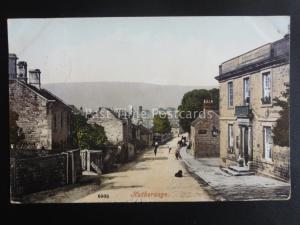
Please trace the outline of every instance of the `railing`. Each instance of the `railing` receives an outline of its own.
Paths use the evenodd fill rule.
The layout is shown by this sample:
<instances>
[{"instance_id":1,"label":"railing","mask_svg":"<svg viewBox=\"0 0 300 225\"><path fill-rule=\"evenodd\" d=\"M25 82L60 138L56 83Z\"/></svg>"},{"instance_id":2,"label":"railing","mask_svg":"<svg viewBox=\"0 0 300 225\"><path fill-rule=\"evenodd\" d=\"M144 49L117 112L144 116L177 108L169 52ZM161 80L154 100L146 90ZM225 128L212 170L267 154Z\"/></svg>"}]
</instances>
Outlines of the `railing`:
<instances>
[{"instance_id":1,"label":"railing","mask_svg":"<svg viewBox=\"0 0 300 225\"><path fill-rule=\"evenodd\" d=\"M235 106L235 116L243 118L245 118L249 117L250 113L250 111L249 106Z\"/></svg>"}]
</instances>

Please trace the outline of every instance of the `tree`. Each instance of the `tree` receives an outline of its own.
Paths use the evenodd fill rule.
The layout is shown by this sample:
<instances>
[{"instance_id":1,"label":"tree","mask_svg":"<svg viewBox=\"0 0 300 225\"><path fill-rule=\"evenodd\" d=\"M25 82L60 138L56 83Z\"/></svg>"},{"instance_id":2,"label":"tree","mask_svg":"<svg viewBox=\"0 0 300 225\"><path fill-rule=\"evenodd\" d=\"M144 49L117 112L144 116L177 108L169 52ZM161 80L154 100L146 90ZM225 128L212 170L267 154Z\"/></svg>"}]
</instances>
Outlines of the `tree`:
<instances>
[{"instance_id":1,"label":"tree","mask_svg":"<svg viewBox=\"0 0 300 225\"><path fill-rule=\"evenodd\" d=\"M155 133L166 134L164 133L169 133L171 130L171 126L167 115L165 114L166 115L160 114L158 114L154 116L153 121L154 128L153 128Z\"/></svg>"},{"instance_id":2,"label":"tree","mask_svg":"<svg viewBox=\"0 0 300 225\"><path fill-rule=\"evenodd\" d=\"M22 130L22 128L18 127L17 123L18 117L19 119L19 114L14 111L10 110L9 111L9 132L10 144L16 145L20 143L24 138L25 140L25 136Z\"/></svg>"},{"instance_id":3,"label":"tree","mask_svg":"<svg viewBox=\"0 0 300 225\"><path fill-rule=\"evenodd\" d=\"M190 132L190 127L192 122L198 117L200 112L203 111L203 102L208 99L213 100L213 104L212 109L217 111L219 108L219 89L215 88L209 90L205 89L196 89L188 92L184 94L183 99L182 97L181 105L179 105L178 110L179 123L182 128L185 132Z\"/></svg>"},{"instance_id":4,"label":"tree","mask_svg":"<svg viewBox=\"0 0 300 225\"><path fill-rule=\"evenodd\" d=\"M285 100L283 100L278 97L277 97L273 99L274 103L274 106L278 106L282 108L279 112L280 117L277 120L276 126L273 129L273 140L274 144L282 147L287 146L288 148L289 144L289 89L286 90L286 91L282 93L282 98Z\"/></svg>"},{"instance_id":5,"label":"tree","mask_svg":"<svg viewBox=\"0 0 300 225\"><path fill-rule=\"evenodd\" d=\"M213 104L212 108L213 110L218 111L219 109L219 90L218 88L214 88L209 90L210 95L210 99L213 100Z\"/></svg>"},{"instance_id":6,"label":"tree","mask_svg":"<svg viewBox=\"0 0 300 225\"><path fill-rule=\"evenodd\" d=\"M104 145L107 140L107 138L103 127L99 125L95 124L88 124L86 119L83 115L79 114L75 114L73 115L72 124L72 135L73 145L80 148L81 149L100 149Z\"/></svg>"},{"instance_id":7,"label":"tree","mask_svg":"<svg viewBox=\"0 0 300 225\"><path fill-rule=\"evenodd\" d=\"M107 139L105 132L103 127L96 124L91 124L93 125L88 125L79 129L77 133L77 135L78 145L80 149L101 149L106 141Z\"/></svg>"}]
</instances>

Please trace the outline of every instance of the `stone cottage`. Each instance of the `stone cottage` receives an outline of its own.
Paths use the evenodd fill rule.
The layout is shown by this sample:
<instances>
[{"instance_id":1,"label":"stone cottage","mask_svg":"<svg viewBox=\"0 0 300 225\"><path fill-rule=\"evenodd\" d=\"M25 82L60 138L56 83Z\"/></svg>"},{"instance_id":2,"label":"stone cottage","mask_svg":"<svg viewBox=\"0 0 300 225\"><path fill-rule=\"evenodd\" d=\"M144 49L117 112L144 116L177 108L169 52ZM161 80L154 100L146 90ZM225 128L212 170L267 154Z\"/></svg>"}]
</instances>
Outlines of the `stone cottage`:
<instances>
[{"instance_id":1,"label":"stone cottage","mask_svg":"<svg viewBox=\"0 0 300 225\"><path fill-rule=\"evenodd\" d=\"M129 160L133 158L135 154L134 143L132 133L131 115L128 112L120 110L115 110L108 108L100 107L97 112L92 113L88 117L88 123L91 124L95 123L104 127L105 132L109 142L115 146L120 146L122 151L117 154L126 154L125 158Z\"/></svg>"},{"instance_id":2,"label":"stone cottage","mask_svg":"<svg viewBox=\"0 0 300 225\"><path fill-rule=\"evenodd\" d=\"M191 142L191 151L195 158L204 157L219 157L220 153L219 151L220 147L219 122L219 116L216 112L212 110L212 100L204 100L203 109L203 113L200 114L199 117L194 120L191 124L191 132L190 136Z\"/></svg>"},{"instance_id":3,"label":"stone cottage","mask_svg":"<svg viewBox=\"0 0 300 225\"><path fill-rule=\"evenodd\" d=\"M22 148L26 148L39 149L44 148L48 150L63 150L71 147L71 136L70 125L71 109L63 101L53 94L45 89L41 88L40 75L41 74L40 69L30 70L27 77L27 63L22 61L17 63L15 54L9 54L9 106L10 110L15 111L19 116L16 124L24 131L25 138L22 142Z\"/></svg>"},{"instance_id":4,"label":"stone cottage","mask_svg":"<svg viewBox=\"0 0 300 225\"><path fill-rule=\"evenodd\" d=\"M121 143L126 144L128 143L131 138L131 128L129 119L120 112L115 111L112 109L107 108L103 107L100 107L97 112L94 113L89 116L88 121L89 124L95 123L104 127L105 132L109 142L113 144L113 145L117 145Z\"/></svg>"},{"instance_id":5,"label":"stone cottage","mask_svg":"<svg viewBox=\"0 0 300 225\"><path fill-rule=\"evenodd\" d=\"M289 82L289 73L290 67L289 62L290 40L289 33L285 37L275 42L266 44L239 56L222 63L219 67L219 75L215 78L219 81L220 93L220 128L221 132L220 143L220 155L222 166L226 166L236 165L239 157L243 159L245 167L252 171L288 181L290 177L290 154L289 147L280 147L273 144L273 129L279 116L280 107L274 105L274 97L281 97L281 93L285 91Z\"/></svg>"}]
</instances>

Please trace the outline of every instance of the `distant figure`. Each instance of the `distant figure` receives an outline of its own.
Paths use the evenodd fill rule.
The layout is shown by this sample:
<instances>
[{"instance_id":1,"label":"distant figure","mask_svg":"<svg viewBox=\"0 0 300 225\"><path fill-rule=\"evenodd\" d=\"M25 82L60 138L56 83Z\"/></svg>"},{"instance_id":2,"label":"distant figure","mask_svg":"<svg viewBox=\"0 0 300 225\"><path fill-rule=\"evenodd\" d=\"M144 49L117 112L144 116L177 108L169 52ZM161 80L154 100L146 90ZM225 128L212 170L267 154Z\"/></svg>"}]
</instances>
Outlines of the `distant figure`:
<instances>
[{"instance_id":1,"label":"distant figure","mask_svg":"<svg viewBox=\"0 0 300 225\"><path fill-rule=\"evenodd\" d=\"M181 141L180 139L177 143L178 146L181 146Z\"/></svg>"},{"instance_id":2,"label":"distant figure","mask_svg":"<svg viewBox=\"0 0 300 225\"><path fill-rule=\"evenodd\" d=\"M155 145L154 149L154 153L156 157L158 145Z\"/></svg>"},{"instance_id":3,"label":"distant figure","mask_svg":"<svg viewBox=\"0 0 300 225\"><path fill-rule=\"evenodd\" d=\"M180 148L176 149L175 155L177 160L178 160L179 156L179 149Z\"/></svg>"},{"instance_id":4,"label":"distant figure","mask_svg":"<svg viewBox=\"0 0 300 225\"><path fill-rule=\"evenodd\" d=\"M169 145L169 153L170 155L171 148Z\"/></svg>"},{"instance_id":5,"label":"distant figure","mask_svg":"<svg viewBox=\"0 0 300 225\"><path fill-rule=\"evenodd\" d=\"M179 170L176 174L175 172L175 177L182 177L183 175L182 174L182 170Z\"/></svg>"},{"instance_id":6,"label":"distant figure","mask_svg":"<svg viewBox=\"0 0 300 225\"><path fill-rule=\"evenodd\" d=\"M186 144L187 148L190 149L190 141L187 141Z\"/></svg>"}]
</instances>

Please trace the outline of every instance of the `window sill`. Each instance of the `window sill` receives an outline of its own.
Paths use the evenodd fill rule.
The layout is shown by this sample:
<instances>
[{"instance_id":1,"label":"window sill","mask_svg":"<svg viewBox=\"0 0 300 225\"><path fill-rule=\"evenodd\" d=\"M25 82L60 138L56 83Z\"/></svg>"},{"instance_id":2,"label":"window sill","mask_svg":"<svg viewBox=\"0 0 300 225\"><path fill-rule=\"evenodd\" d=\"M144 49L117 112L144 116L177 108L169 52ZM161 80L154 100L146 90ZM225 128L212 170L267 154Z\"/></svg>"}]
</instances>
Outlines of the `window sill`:
<instances>
[{"instance_id":1,"label":"window sill","mask_svg":"<svg viewBox=\"0 0 300 225\"><path fill-rule=\"evenodd\" d=\"M265 164L272 165L274 165L274 163L275 162L271 161L265 159L262 159L261 162Z\"/></svg>"},{"instance_id":2,"label":"window sill","mask_svg":"<svg viewBox=\"0 0 300 225\"><path fill-rule=\"evenodd\" d=\"M228 105L227 109L229 110L233 110L234 108L234 106L230 106L230 108Z\"/></svg>"},{"instance_id":3,"label":"window sill","mask_svg":"<svg viewBox=\"0 0 300 225\"><path fill-rule=\"evenodd\" d=\"M261 104L261 108L266 108L273 107L273 104L271 103L269 104Z\"/></svg>"}]
</instances>

